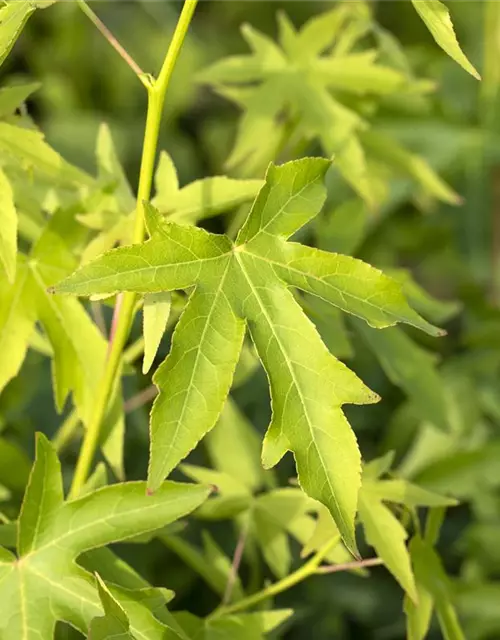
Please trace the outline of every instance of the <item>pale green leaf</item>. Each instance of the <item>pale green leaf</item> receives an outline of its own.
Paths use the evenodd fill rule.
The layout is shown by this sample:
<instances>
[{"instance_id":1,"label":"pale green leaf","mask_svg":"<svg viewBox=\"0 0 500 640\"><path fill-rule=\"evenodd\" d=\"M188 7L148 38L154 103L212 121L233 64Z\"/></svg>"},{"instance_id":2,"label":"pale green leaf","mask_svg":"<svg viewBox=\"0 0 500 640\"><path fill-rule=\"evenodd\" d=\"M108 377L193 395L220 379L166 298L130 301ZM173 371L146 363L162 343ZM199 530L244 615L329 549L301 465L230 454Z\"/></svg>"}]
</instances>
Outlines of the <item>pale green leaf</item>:
<instances>
[{"instance_id":1,"label":"pale green leaf","mask_svg":"<svg viewBox=\"0 0 500 640\"><path fill-rule=\"evenodd\" d=\"M5 159L11 162L24 171L31 170L42 179L48 181L53 187L55 184L72 188L82 185L92 185L92 179L82 171L69 164L45 142L42 134L35 130L20 127L4 122L0 122L0 151Z\"/></svg>"},{"instance_id":2,"label":"pale green leaf","mask_svg":"<svg viewBox=\"0 0 500 640\"><path fill-rule=\"evenodd\" d=\"M339 34L349 18L352 9L346 4L344 4L326 12L314 16L309 20L305 24L300 30L298 38L298 48L303 51L303 54L312 57L320 54L332 44Z\"/></svg>"},{"instance_id":3,"label":"pale green leaf","mask_svg":"<svg viewBox=\"0 0 500 640\"><path fill-rule=\"evenodd\" d=\"M2 64L9 53L29 18L36 9L36 4L29 0L11 0L4 5L0 10L0 64Z\"/></svg>"},{"instance_id":4,"label":"pale green leaf","mask_svg":"<svg viewBox=\"0 0 500 640\"><path fill-rule=\"evenodd\" d=\"M336 538L340 544L340 535L337 527L329 511L322 505L319 506L316 524L313 534L304 546L301 552L301 557L306 557L310 555L323 547Z\"/></svg>"},{"instance_id":5,"label":"pale green leaf","mask_svg":"<svg viewBox=\"0 0 500 640\"><path fill-rule=\"evenodd\" d=\"M289 449L294 453L300 483L305 492L329 508L348 548L355 551L354 522L360 478L360 455L354 435L342 411L343 403L366 404L379 399L344 365L331 355L285 283L322 295L341 308L361 315L381 327L402 320L435 331L407 306L398 285L367 265L347 257L347 269L358 270L357 280L341 277L335 280L335 272L343 258L294 244L287 245L285 239L318 214L326 195L322 181L330 163L320 159L303 159L277 167L270 165L264 185L234 245L228 237L211 234L197 228L166 222L151 206L146 208L146 220L153 238L142 244L116 249L80 269L55 288L58 292L82 295L107 294L126 290L145 294L185 288L191 295L174 332L170 354L154 375L154 383L161 389L152 409L149 484L154 490L215 424L224 406L242 345L246 324L269 379L272 399L273 417L264 441L263 458L266 467L275 465ZM387 305L378 298L378 287L391 297ZM325 281L331 276L336 285Z\"/></svg>"},{"instance_id":6,"label":"pale green leaf","mask_svg":"<svg viewBox=\"0 0 500 640\"><path fill-rule=\"evenodd\" d=\"M372 490L370 486L363 484L359 497L359 513L368 543L374 547L379 557L383 560L385 565L413 601L417 601L416 587L409 554L405 543L407 534L403 526Z\"/></svg>"},{"instance_id":7,"label":"pale green leaf","mask_svg":"<svg viewBox=\"0 0 500 640\"><path fill-rule=\"evenodd\" d=\"M26 101L29 96L40 88L40 83L29 83L25 84L14 84L10 86L5 86L0 89L0 118L8 116L12 114Z\"/></svg>"},{"instance_id":8,"label":"pale green leaf","mask_svg":"<svg viewBox=\"0 0 500 640\"><path fill-rule=\"evenodd\" d=\"M416 580L433 599L441 628L445 640L465 640L465 638L452 602L452 591L449 579L444 570L441 560L434 549L427 542L416 536L411 541L410 548ZM420 625L424 627L428 613L424 612L424 619L418 623L417 632ZM417 640L420 636L416 635Z\"/></svg>"},{"instance_id":9,"label":"pale green leaf","mask_svg":"<svg viewBox=\"0 0 500 640\"><path fill-rule=\"evenodd\" d=\"M37 317L36 311L33 301L33 290L29 267L25 262L20 260L18 265L15 282L11 285L5 279L0 279L0 351L2 355L0 362L0 391L4 388L9 381L17 375L24 360Z\"/></svg>"},{"instance_id":10,"label":"pale green leaf","mask_svg":"<svg viewBox=\"0 0 500 640\"><path fill-rule=\"evenodd\" d=\"M99 176L104 184L110 184L113 192L116 198L119 212L127 214L135 208L135 200L124 171L120 163L108 125L102 124L99 130L96 151Z\"/></svg>"},{"instance_id":11,"label":"pale green leaf","mask_svg":"<svg viewBox=\"0 0 500 640\"><path fill-rule=\"evenodd\" d=\"M404 480L380 480L370 485L370 491L376 494L382 500L404 504L409 507L428 506L426 507L449 506L456 506L458 503L455 499L449 498L427 490Z\"/></svg>"},{"instance_id":12,"label":"pale green leaf","mask_svg":"<svg viewBox=\"0 0 500 640\"><path fill-rule=\"evenodd\" d=\"M398 173L409 176L415 180L427 194L440 200L455 205L461 204L462 199L432 168L422 157L407 150L390 137L375 131L363 131L360 135L362 141L369 153L378 160L388 164Z\"/></svg>"},{"instance_id":13,"label":"pale green leaf","mask_svg":"<svg viewBox=\"0 0 500 640\"><path fill-rule=\"evenodd\" d=\"M385 372L391 381L402 388L415 405L416 409L423 418L431 422L443 431L449 431L449 424L444 383L435 365L435 357L412 341L401 329L395 327L377 331L356 320L355 326L376 356Z\"/></svg>"},{"instance_id":14,"label":"pale green leaf","mask_svg":"<svg viewBox=\"0 0 500 640\"><path fill-rule=\"evenodd\" d=\"M199 220L214 216L239 206L244 203L254 199L263 184L262 180L238 180L222 176L216 176L194 181L176 192L156 203L158 208L173 221L181 223L194 223Z\"/></svg>"},{"instance_id":15,"label":"pale green leaf","mask_svg":"<svg viewBox=\"0 0 500 640\"><path fill-rule=\"evenodd\" d=\"M18 558L3 551L0 561L0 599L5 604L7 614L0 619L0 634L7 639L22 638L29 640L53 637L56 620L65 621L86 635L91 620L102 613L93 576L77 565L75 560L83 552L133 537L164 526L187 514L200 505L208 494L208 490L201 486L166 483L153 496L146 494L146 483L138 482L109 486L70 502L63 502L61 470L55 452L43 435L37 437L37 454L24 499L18 526ZM132 636L141 637L144 632L152 640L160 640L185 636L175 631L175 627L163 624L150 611L151 595L158 599L158 593L132 592L114 586L110 591L129 617Z\"/></svg>"},{"instance_id":16,"label":"pale green leaf","mask_svg":"<svg viewBox=\"0 0 500 640\"><path fill-rule=\"evenodd\" d=\"M165 331L170 314L171 306L171 296L170 292L158 292L144 295L143 314L144 357L142 370L143 374L147 374L152 365Z\"/></svg>"},{"instance_id":17,"label":"pale green leaf","mask_svg":"<svg viewBox=\"0 0 500 640\"><path fill-rule=\"evenodd\" d=\"M286 610L266 610L250 613L245 613L209 618L204 621L189 613L183 612L175 614L175 618L189 635L197 640L265 640L268 634L278 627L292 615L293 611L288 609Z\"/></svg>"},{"instance_id":18,"label":"pale green leaf","mask_svg":"<svg viewBox=\"0 0 500 640\"><path fill-rule=\"evenodd\" d=\"M179 190L179 183L176 169L172 159L166 151L161 151L158 166L155 175L155 189L156 193L152 203L159 210L166 210L170 208L170 204L171 198L175 197Z\"/></svg>"},{"instance_id":19,"label":"pale green leaf","mask_svg":"<svg viewBox=\"0 0 500 640\"><path fill-rule=\"evenodd\" d=\"M406 77L396 70L377 64L375 60L377 55L376 51L363 51L365 52L341 56L324 57L316 59L312 65L312 72L325 86L333 90L363 95L368 93L384 95L394 93L403 89L407 82Z\"/></svg>"},{"instance_id":20,"label":"pale green leaf","mask_svg":"<svg viewBox=\"0 0 500 640\"><path fill-rule=\"evenodd\" d=\"M444 301L436 299L421 287L413 278L410 271L402 269L392 269L387 271L391 276L402 284L404 294L415 309L426 317L430 318L433 322L442 323L447 321L458 314L461 308L461 304L456 301Z\"/></svg>"},{"instance_id":21,"label":"pale green leaf","mask_svg":"<svg viewBox=\"0 0 500 640\"><path fill-rule=\"evenodd\" d=\"M464 69L478 80L482 78L468 59L462 50L456 36L449 11L445 5L438 0L412 0L413 5L433 36L439 46Z\"/></svg>"}]
</instances>

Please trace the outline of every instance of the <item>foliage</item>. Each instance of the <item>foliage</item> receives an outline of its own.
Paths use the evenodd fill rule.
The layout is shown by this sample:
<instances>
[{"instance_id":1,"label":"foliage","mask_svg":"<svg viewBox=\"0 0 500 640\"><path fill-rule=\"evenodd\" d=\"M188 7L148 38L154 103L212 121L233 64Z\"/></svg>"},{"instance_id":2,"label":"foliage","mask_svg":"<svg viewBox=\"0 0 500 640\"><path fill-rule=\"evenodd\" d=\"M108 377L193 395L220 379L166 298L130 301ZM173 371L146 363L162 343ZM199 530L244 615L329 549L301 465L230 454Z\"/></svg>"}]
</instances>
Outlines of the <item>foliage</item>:
<instances>
[{"instance_id":1,"label":"foliage","mask_svg":"<svg viewBox=\"0 0 500 640\"><path fill-rule=\"evenodd\" d=\"M457 95L465 95L480 76L457 39L452 17L467 18L467 8L432 0L392 3L421 30L422 43L412 48L403 29L386 28L383 8L362 2L288 7L248 25L249 3L199 7L187 0L180 13L159 3L96 7L132 45L136 36L115 16L136 17L139 54L149 34L151 51L166 56L157 76L145 73L85 2L6 1L0 11L0 62L8 71L24 60L36 78L6 78L0 90L0 339L0 501L0 638L155 638L256 640L267 637L308 638L314 609L315 637L490 639L499 634L497 570L499 411L498 277L484 263L497 265L496 226L491 248L483 199L483 236L470 227L470 209L489 188L497 153L494 3L474 9L485 29L484 79L479 109L460 113L447 77L457 78ZM92 21L101 33L109 72L71 45L86 73L58 86L57 56L44 56ZM95 167L89 163L87 127L76 96L94 72L111 85L111 125L89 123L96 135ZM141 86L148 96L145 134L115 118L144 113L144 103L134 98ZM228 30L227 49L206 35L205 18ZM251 53L240 53L241 43L223 21L241 22L241 33ZM193 144L182 132L182 114L192 114ZM40 46L38 25L45 26L49 45ZM165 130L160 127L165 99L169 116ZM163 26L173 34L167 55ZM157 40L151 22L163 25ZM236 127L230 103L240 111ZM463 227L462 244L452 235ZM53 27L64 20L68 32Z\"/></svg>"}]
</instances>

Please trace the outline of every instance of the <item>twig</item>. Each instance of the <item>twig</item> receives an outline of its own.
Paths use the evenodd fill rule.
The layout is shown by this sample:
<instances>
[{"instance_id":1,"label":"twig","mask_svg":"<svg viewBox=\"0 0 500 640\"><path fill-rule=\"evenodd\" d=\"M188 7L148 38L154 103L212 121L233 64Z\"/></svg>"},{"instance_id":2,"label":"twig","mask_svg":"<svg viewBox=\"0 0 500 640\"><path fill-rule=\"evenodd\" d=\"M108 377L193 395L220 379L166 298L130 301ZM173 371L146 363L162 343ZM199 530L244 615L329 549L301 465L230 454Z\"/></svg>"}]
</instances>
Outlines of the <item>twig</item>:
<instances>
[{"instance_id":1,"label":"twig","mask_svg":"<svg viewBox=\"0 0 500 640\"><path fill-rule=\"evenodd\" d=\"M125 413L130 413L134 411L150 401L155 398L158 393L158 389L155 385L151 385L135 395L126 400L124 404L124 409Z\"/></svg>"},{"instance_id":2,"label":"twig","mask_svg":"<svg viewBox=\"0 0 500 640\"><path fill-rule=\"evenodd\" d=\"M109 43L122 58L144 84L145 73L132 57L125 49L111 32L90 7L85 0L76 0L78 5L85 14L92 22Z\"/></svg>"},{"instance_id":3,"label":"twig","mask_svg":"<svg viewBox=\"0 0 500 640\"><path fill-rule=\"evenodd\" d=\"M317 574L328 574L359 569L368 567L377 566L383 564L383 561L379 558L371 558L367 559L340 564L323 566L319 567L316 571Z\"/></svg>"},{"instance_id":4,"label":"twig","mask_svg":"<svg viewBox=\"0 0 500 640\"><path fill-rule=\"evenodd\" d=\"M235 550L231 567L222 601L222 606L226 605L230 602L231 598L242 559L245 546L247 539L249 527L249 519L248 517L245 523L241 530Z\"/></svg>"}]
</instances>

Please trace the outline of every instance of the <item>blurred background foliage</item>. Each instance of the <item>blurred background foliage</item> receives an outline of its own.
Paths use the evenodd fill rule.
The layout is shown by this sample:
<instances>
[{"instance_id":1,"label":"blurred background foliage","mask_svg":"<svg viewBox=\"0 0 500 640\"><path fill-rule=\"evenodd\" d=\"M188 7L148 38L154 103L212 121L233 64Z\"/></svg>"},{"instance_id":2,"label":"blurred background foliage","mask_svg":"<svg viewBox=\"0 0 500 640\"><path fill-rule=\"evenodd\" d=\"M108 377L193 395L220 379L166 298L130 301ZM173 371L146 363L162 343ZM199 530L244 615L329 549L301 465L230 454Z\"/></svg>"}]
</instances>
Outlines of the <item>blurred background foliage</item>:
<instances>
[{"instance_id":1,"label":"blurred background foliage","mask_svg":"<svg viewBox=\"0 0 500 640\"><path fill-rule=\"evenodd\" d=\"M469 58L484 75L480 84L440 51L408 1L371 2L378 24L400 40L415 76L435 81L437 90L424 96L405 94L398 105L383 104L376 114L377 127L423 156L464 200L459 207L434 201L411 186L406 178L392 179L390 196L373 213L359 213L360 207L339 209L339 204L355 197L351 188L333 178L330 186L331 206L312 231L319 246L352 253L403 278L412 272L407 291L416 307L449 332L441 341L411 332L411 337L440 363L437 383L427 358L418 359L407 343L399 344L399 368L390 362L377 362L372 351L349 343L352 327L345 329L346 341L340 340L333 321L317 322L330 346L384 399L376 406L347 409L367 461L392 449L398 473L424 486L460 498L461 506L448 510L438 548L456 589L458 609L469 640L500 639L500 310L500 157L498 104L500 33L497 2L448 2L458 35ZM99 124L107 122L132 186L136 186L144 126L145 94L134 75L72 2L61 2L31 20L2 69L2 80L36 80L40 85L27 107L51 144L75 165L95 173L94 151ZM202 176L222 174L235 137L239 110L195 79L201 70L226 55L248 52L239 27L246 22L276 39L278 11L284 10L296 26L333 6L333 2L204 1L200 3L169 92L160 145L173 156L182 185ZM405 637L401 590L384 569L374 569L368 578L342 574L312 578L279 598L278 605L294 607L296 615L280 635L286 639L397 640ZM21 373L0 398L0 424L7 437L0 442L0 481L15 497L25 485L35 429L54 434L61 420L53 406L49 362L32 350ZM158 0L94 2L91 6L146 71L157 72L177 17L180 3ZM145 545L122 545L119 552L153 584L164 584L178 592L175 606L204 616L218 601L200 577L169 547L157 540ZM127 413L126 467L128 478L144 477L148 451L148 403ZM245 415L262 431L270 418L267 385L263 372L257 369L232 395ZM207 528L228 556L233 554L236 533L223 522L212 522ZM130 399L149 385L138 364L136 374L125 379L125 397ZM432 424L443 386L448 433ZM200 524L192 520L183 535L194 542L200 540ZM73 466L78 449L77 441L64 452L68 472ZM293 461L287 460L278 470L284 483L293 473ZM190 462L205 464L206 453L196 450ZM225 222L217 218L207 223L217 231ZM300 563L299 549L292 546L294 567ZM168 340L163 341L159 358L168 353ZM73 637L71 631L61 629L61 637ZM442 637L434 626L430 638ZM256 569L270 578L263 564Z\"/></svg>"}]
</instances>

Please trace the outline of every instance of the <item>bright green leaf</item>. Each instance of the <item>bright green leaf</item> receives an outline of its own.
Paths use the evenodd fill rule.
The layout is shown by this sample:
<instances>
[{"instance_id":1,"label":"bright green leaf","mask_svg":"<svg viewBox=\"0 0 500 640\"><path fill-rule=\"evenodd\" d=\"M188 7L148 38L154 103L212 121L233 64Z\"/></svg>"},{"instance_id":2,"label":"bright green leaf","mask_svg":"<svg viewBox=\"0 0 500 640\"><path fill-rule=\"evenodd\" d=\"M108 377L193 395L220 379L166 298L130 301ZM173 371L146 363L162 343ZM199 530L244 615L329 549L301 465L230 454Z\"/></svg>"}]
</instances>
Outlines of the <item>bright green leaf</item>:
<instances>
[{"instance_id":1,"label":"bright green leaf","mask_svg":"<svg viewBox=\"0 0 500 640\"><path fill-rule=\"evenodd\" d=\"M480 75L468 59L462 50L456 36L453 26L449 11L445 5L438 0L412 0L413 5L440 47L463 68L477 79L481 79Z\"/></svg>"},{"instance_id":2,"label":"bright green leaf","mask_svg":"<svg viewBox=\"0 0 500 640\"><path fill-rule=\"evenodd\" d=\"M393 575L413 601L417 601L416 587L409 554L405 544L407 534L403 526L372 490L370 486L363 484L359 499L359 513L365 532L368 543L375 548L379 557L383 560L386 567Z\"/></svg>"},{"instance_id":3,"label":"bright green leaf","mask_svg":"<svg viewBox=\"0 0 500 640\"><path fill-rule=\"evenodd\" d=\"M5 270L8 280L12 283L15 277L16 267L17 239L17 216L12 189L8 179L4 172L0 170L0 260Z\"/></svg>"},{"instance_id":4,"label":"bright green leaf","mask_svg":"<svg viewBox=\"0 0 500 640\"><path fill-rule=\"evenodd\" d=\"M284 282L324 297L341 308L381 327L401 320L437 333L406 305L399 286L378 271L358 261L322 252L284 241L317 214L326 196L322 180L330 163L321 159L305 159L269 169L266 180L234 245L228 237L211 234L197 228L167 223L152 207L146 207L147 223L153 238L143 244L119 248L86 265L55 288L57 292L82 295L109 294L124 290L148 293L185 289L192 292L173 336L171 352L153 378L161 393L154 402L151 420L151 453L149 483L153 491L216 423L227 397L242 345L246 324L270 380L273 417L264 441L263 456L264 466L274 466L289 449L295 454L300 484L307 494L329 507L346 544L355 551L354 522L360 477L360 457L355 437L340 407L347 403L366 404L377 399L348 368L330 355L313 324L307 318ZM387 304L377 293L380 287L390 298ZM335 269L345 268L347 275L336 276Z\"/></svg>"},{"instance_id":5,"label":"bright green leaf","mask_svg":"<svg viewBox=\"0 0 500 640\"><path fill-rule=\"evenodd\" d=\"M18 526L18 549L19 559L3 550L0 559L0 599L6 606L6 615L0 619L0 630L2 637L31 639L52 638L56 621L62 619L85 634L92 619L102 613L93 577L75 563L76 558L83 552L160 528L187 514L201 504L208 494L208 490L201 486L164 483L154 496L147 495L145 482L127 483L106 487L76 500L64 503L60 465L53 449L44 436L39 435L37 441L37 454L24 499ZM113 587L112 594L129 616L132 634L143 632L146 619L149 624L148 639L159 640L176 637L174 633L167 635L166 627L151 614L143 595Z\"/></svg>"}]
</instances>

